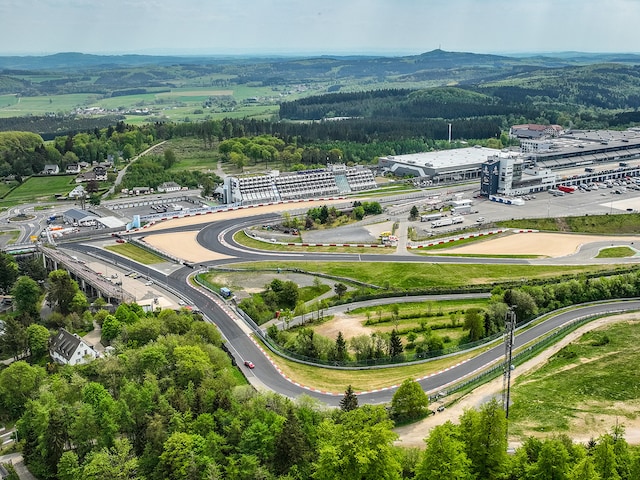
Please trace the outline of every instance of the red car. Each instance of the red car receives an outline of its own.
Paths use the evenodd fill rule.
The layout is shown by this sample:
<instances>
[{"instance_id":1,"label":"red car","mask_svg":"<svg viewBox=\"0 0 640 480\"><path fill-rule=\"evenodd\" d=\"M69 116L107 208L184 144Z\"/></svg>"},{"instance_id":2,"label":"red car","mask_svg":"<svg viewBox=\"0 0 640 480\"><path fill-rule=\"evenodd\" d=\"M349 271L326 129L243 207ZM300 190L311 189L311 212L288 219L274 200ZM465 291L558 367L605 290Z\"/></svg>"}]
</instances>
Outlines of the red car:
<instances>
[{"instance_id":1,"label":"red car","mask_svg":"<svg viewBox=\"0 0 640 480\"><path fill-rule=\"evenodd\" d=\"M253 369L255 366L251 361L247 360L245 360L244 363L244 365L248 367L249 369Z\"/></svg>"},{"instance_id":2,"label":"red car","mask_svg":"<svg viewBox=\"0 0 640 480\"><path fill-rule=\"evenodd\" d=\"M120 243L126 243L126 240L119 238L115 240L117 241L115 242Z\"/></svg>"}]
</instances>

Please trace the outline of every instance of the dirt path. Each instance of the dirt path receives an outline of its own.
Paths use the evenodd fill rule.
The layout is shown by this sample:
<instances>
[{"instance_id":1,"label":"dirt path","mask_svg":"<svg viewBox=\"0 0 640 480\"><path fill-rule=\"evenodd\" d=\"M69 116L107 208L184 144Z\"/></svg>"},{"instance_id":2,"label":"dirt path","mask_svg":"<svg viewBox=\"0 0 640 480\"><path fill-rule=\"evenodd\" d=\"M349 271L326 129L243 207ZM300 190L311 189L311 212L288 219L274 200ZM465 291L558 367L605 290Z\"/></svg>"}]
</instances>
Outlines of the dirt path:
<instances>
[{"instance_id":1,"label":"dirt path","mask_svg":"<svg viewBox=\"0 0 640 480\"><path fill-rule=\"evenodd\" d=\"M424 447L424 440L432 428L449 420L456 423L466 408L477 408L497 395L500 400L502 393L503 378L499 377L467 394L458 402L433 416L429 417L418 423L399 428L395 430L400 436L398 444L407 447ZM539 355L518 367L512 374L512 381L523 374L534 371L541 366L553 355L563 347L576 340L586 332L612 323L640 319L640 313L631 313L603 318L590 323L573 332ZM576 442L585 443L591 438L595 438L610 431L617 421L625 426L625 438L629 444L640 444L640 417L622 419L606 415L602 415L597 423L586 425L575 425L568 434ZM516 447L520 444L519 439L510 439L510 445Z\"/></svg>"}]
</instances>

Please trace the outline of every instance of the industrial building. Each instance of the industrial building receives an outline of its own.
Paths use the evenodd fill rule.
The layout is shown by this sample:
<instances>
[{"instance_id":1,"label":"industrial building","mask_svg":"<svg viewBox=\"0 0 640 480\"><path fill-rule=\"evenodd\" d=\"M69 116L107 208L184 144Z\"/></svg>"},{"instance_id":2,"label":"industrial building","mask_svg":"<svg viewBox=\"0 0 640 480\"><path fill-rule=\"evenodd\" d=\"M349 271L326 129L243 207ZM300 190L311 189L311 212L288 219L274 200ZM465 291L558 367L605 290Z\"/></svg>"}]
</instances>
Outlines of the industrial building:
<instances>
[{"instance_id":1,"label":"industrial building","mask_svg":"<svg viewBox=\"0 0 640 480\"><path fill-rule=\"evenodd\" d=\"M498 150L479 146L464 148L412 154L387 156L379 158L378 167L384 173L388 172L398 176L428 177L435 184L443 182L472 180L480 177L482 166L489 156L508 156L509 154Z\"/></svg>"},{"instance_id":2,"label":"industrial building","mask_svg":"<svg viewBox=\"0 0 640 480\"><path fill-rule=\"evenodd\" d=\"M520 139L521 147L520 155L516 156L489 157L482 166L481 185L481 193L486 196L495 195L516 196L548 190L561 185L570 185L579 186L640 175L640 129L633 128L625 131L599 130L584 130L566 132L559 136L535 139Z\"/></svg>"},{"instance_id":3,"label":"industrial building","mask_svg":"<svg viewBox=\"0 0 640 480\"><path fill-rule=\"evenodd\" d=\"M251 204L284 201L308 198L322 198L377 188L373 173L370 169L363 167L348 167L343 164L334 164L322 169L285 173L274 171L267 174L254 174L242 176L226 177L221 189L217 190L225 204Z\"/></svg>"}]
</instances>

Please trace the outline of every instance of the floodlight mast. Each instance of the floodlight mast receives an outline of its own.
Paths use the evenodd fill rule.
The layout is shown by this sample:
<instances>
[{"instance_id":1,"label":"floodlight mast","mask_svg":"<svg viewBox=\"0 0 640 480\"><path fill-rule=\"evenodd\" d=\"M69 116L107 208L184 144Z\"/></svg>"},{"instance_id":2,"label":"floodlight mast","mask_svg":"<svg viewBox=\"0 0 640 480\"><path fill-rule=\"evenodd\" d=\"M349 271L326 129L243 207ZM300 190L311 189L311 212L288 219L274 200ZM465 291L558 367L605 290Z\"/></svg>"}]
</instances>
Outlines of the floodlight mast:
<instances>
[{"instance_id":1,"label":"floodlight mast","mask_svg":"<svg viewBox=\"0 0 640 480\"><path fill-rule=\"evenodd\" d=\"M505 352L505 357L503 369L504 376L503 379L503 406L507 420L509 415L510 391L513 347L514 333L516 322L515 305L513 305L508 307L505 320L505 332L504 336Z\"/></svg>"}]
</instances>

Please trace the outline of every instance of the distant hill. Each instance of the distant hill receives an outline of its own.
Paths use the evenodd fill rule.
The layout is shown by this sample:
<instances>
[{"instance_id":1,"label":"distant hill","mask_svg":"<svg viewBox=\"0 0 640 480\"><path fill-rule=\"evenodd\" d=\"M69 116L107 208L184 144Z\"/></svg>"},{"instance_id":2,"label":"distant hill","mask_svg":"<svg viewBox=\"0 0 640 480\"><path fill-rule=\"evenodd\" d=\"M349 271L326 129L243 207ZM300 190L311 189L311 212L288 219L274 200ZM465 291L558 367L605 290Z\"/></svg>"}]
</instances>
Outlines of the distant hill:
<instances>
[{"instance_id":1,"label":"distant hill","mask_svg":"<svg viewBox=\"0 0 640 480\"><path fill-rule=\"evenodd\" d=\"M0 56L0 69L11 70L89 69L111 67L129 67L155 65L203 65L238 65L265 64L294 69L307 67L317 70L320 65L348 66L351 71L365 73L370 71L372 67L385 67L389 71L413 71L423 69L447 69L477 66L507 66L520 65L555 66L611 62L630 63L640 63L640 54L606 54L571 52L555 53L540 55L517 55L509 56L445 51L437 49L415 56L326 56L304 57L250 56L172 56L127 54L121 55L99 55L69 52L43 56Z\"/></svg>"}]
</instances>

